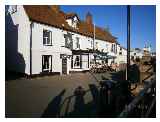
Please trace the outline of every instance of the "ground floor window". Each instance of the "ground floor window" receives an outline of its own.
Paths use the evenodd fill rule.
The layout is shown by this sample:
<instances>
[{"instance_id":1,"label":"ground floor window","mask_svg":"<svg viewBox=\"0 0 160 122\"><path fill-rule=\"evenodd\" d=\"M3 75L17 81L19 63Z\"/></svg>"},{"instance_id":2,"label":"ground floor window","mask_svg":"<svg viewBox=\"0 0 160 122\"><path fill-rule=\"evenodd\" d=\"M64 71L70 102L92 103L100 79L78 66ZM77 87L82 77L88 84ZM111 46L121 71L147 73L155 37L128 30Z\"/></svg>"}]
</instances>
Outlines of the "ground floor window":
<instances>
[{"instance_id":1,"label":"ground floor window","mask_svg":"<svg viewBox=\"0 0 160 122\"><path fill-rule=\"evenodd\" d=\"M73 59L74 63L74 67L76 68L80 68L80 62L81 64L80 59L80 55L75 55Z\"/></svg>"},{"instance_id":2,"label":"ground floor window","mask_svg":"<svg viewBox=\"0 0 160 122\"><path fill-rule=\"evenodd\" d=\"M73 55L72 57L71 68L76 69L76 68L79 69L84 69L89 68L89 55L87 54L81 54L79 55Z\"/></svg>"},{"instance_id":3,"label":"ground floor window","mask_svg":"<svg viewBox=\"0 0 160 122\"><path fill-rule=\"evenodd\" d=\"M42 69L43 73L45 71L51 72L52 70L52 56L50 55L42 55Z\"/></svg>"},{"instance_id":4,"label":"ground floor window","mask_svg":"<svg viewBox=\"0 0 160 122\"><path fill-rule=\"evenodd\" d=\"M82 68L85 68L83 69L88 68L89 68L89 55L82 55Z\"/></svg>"}]
</instances>

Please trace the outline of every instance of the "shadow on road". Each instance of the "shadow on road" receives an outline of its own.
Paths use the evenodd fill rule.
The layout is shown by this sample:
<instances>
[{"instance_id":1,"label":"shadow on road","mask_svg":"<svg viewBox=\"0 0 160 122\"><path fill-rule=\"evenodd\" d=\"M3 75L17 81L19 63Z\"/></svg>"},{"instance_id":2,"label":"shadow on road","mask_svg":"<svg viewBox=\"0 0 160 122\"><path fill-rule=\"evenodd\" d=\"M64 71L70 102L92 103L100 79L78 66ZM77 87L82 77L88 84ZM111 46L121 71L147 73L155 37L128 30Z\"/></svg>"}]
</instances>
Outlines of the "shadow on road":
<instances>
[{"instance_id":1,"label":"shadow on road","mask_svg":"<svg viewBox=\"0 0 160 122\"><path fill-rule=\"evenodd\" d=\"M43 118L47 118L58 117L60 110L60 105L62 98L63 97L65 92L67 91L65 89L61 91L60 94L53 98L53 100L49 103L42 116Z\"/></svg>"}]
</instances>

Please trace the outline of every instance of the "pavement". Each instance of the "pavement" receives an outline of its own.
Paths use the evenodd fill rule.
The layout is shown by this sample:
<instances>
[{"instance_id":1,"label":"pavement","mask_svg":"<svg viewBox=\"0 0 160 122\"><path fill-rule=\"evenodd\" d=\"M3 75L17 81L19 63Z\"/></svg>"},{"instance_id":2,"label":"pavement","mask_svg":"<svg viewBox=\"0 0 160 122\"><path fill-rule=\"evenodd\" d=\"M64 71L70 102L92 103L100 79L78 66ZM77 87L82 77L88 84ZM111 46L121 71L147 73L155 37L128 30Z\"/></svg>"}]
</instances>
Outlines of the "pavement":
<instances>
[{"instance_id":1,"label":"pavement","mask_svg":"<svg viewBox=\"0 0 160 122\"><path fill-rule=\"evenodd\" d=\"M65 98L74 94L74 90L79 86L81 86L86 90L90 89L89 88L89 84L93 85L98 86L98 84L97 80L101 80L101 75L105 75L105 77L110 77L109 73L95 74L94 75L95 77L88 72L84 73L75 73L67 75L62 75L48 76L29 79L22 78L22 79L6 81L5 86L6 91L5 96L5 109L6 117L21 117L29 118L36 117L41 117L44 112L51 101L55 100L55 98L59 98L56 96L61 95L63 95L62 99L57 99L63 101ZM90 98L88 97L91 101L91 94L90 93ZM85 102L89 102L87 100L87 98Z\"/></svg>"}]
</instances>

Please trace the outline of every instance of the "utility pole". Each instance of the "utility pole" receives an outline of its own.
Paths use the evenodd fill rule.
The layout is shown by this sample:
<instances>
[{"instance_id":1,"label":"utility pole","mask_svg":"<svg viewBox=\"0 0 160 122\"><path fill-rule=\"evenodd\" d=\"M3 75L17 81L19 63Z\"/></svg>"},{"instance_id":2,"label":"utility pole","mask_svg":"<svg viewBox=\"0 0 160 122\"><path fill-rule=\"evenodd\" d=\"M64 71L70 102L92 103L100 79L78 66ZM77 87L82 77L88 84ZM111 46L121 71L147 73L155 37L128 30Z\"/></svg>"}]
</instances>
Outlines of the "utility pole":
<instances>
[{"instance_id":1,"label":"utility pole","mask_svg":"<svg viewBox=\"0 0 160 122\"><path fill-rule=\"evenodd\" d=\"M127 68L126 72L127 70L126 76L127 74L126 79L129 83L130 81L129 69L130 67L130 5L127 5Z\"/></svg>"}]
</instances>

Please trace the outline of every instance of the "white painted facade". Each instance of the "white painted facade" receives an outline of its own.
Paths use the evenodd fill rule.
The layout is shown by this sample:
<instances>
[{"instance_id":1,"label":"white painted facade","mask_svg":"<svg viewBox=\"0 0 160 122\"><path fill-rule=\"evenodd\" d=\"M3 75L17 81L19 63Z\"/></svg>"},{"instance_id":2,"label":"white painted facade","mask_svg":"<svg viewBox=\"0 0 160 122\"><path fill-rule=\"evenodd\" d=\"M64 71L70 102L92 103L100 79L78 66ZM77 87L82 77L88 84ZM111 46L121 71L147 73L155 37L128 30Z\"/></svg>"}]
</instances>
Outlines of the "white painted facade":
<instances>
[{"instance_id":1,"label":"white painted facade","mask_svg":"<svg viewBox=\"0 0 160 122\"><path fill-rule=\"evenodd\" d=\"M127 63L127 50L121 46L119 45L117 45L117 55L116 62L118 65L121 64Z\"/></svg>"},{"instance_id":2,"label":"white painted facade","mask_svg":"<svg viewBox=\"0 0 160 122\"><path fill-rule=\"evenodd\" d=\"M92 50L94 45L95 50L96 49L97 49L102 52L108 52L108 55L116 57L114 61L119 64L120 62L126 63L126 50L122 49L122 55L119 55L120 48L116 43L112 43L102 40L97 39L93 40L93 38L78 34L79 33L68 32L64 30L43 24L38 23L33 21L30 21L23 7L24 6L17 6L17 11L14 13L10 12L13 6L10 6L8 16L5 16L9 18L13 21L12 25L11 25L5 27L8 27L6 35L7 37L6 42L8 42L6 46L8 51L7 52L6 56L8 60L7 61L7 68L8 70L12 70L24 73L28 75L30 75L39 74L43 72L42 69L42 65L43 61L42 56L47 55L52 57L50 61L50 58L49 60L52 65L50 65L52 71L50 72L58 72L62 75L62 59L61 54L65 55L72 56L67 58L67 73L68 75L70 71L80 71L89 70L90 68L91 61L94 59L93 54L89 53L87 54L85 53L81 55L81 61L83 61L82 62L81 66L77 66L79 62L74 60L79 56L80 56L79 54L73 54L72 50ZM44 45L43 42L43 30L47 30L51 32L51 37L52 45L48 46ZM72 49L66 48L65 45L65 41L64 34L66 34L69 33L72 35L73 47ZM16 49L17 47L17 53L22 55L24 59L24 64L20 64L15 57L11 52ZM18 38L13 40L14 36L15 35L11 34L12 30L9 30L10 26L16 26L14 25L18 25L17 31ZM68 24L74 27L76 27L76 23L78 20L75 16L74 18L74 22L67 20ZM16 48L12 48L13 44L9 42L11 42L16 43L13 41L17 41L17 46ZM113 60L114 59L108 59L108 64L110 65ZM116 51L111 49L113 44L116 48ZM23 68L20 67L25 67L23 71Z\"/></svg>"},{"instance_id":3,"label":"white painted facade","mask_svg":"<svg viewBox=\"0 0 160 122\"><path fill-rule=\"evenodd\" d=\"M138 48L139 49L134 48L136 49L132 49L130 53L131 60L132 59L136 60L134 59L138 58L141 59L143 56L143 50L142 50Z\"/></svg>"}]
</instances>

